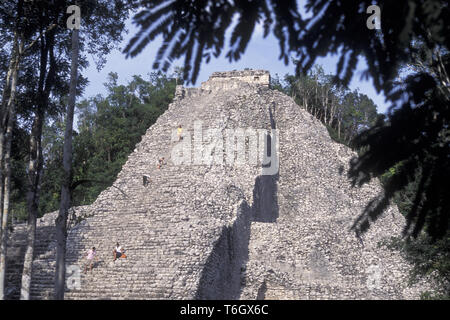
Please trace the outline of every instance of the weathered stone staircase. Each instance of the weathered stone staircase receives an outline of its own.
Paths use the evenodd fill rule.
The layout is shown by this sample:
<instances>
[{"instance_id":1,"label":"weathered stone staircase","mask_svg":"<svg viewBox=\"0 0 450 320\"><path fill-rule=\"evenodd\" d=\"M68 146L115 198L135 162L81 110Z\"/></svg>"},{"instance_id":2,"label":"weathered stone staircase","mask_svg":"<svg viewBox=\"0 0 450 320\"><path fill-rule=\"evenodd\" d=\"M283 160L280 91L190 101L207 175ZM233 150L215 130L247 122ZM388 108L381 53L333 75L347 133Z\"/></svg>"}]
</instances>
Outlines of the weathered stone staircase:
<instances>
[{"instance_id":1,"label":"weathered stone staircase","mask_svg":"<svg viewBox=\"0 0 450 320\"><path fill-rule=\"evenodd\" d=\"M104 191L92 206L75 208L77 217L86 218L70 230L68 238L67 265L75 265L83 268L85 252L94 245L97 249L100 260L91 273L81 275L81 290L68 290L66 297L70 299L147 298L186 298L195 296L204 262L208 256L223 227L231 222L238 206L237 199L226 192L230 187L239 190L238 197L246 193L240 189L246 187L251 198L252 183L259 170L253 167L253 174L246 168L235 169L202 165L176 166L170 161L171 149L176 142L171 142L171 136L179 123L187 130L192 130L194 120L201 120L205 125L213 127L225 127L224 117L244 127L252 124L239 120L238 106L223 105L220 118L216 106L217 96L188 96L174 102L169 109L147 133L146 138L135 147L138 151L132 154L113 186ZM38 249L35 256L31 296L35 299L49 299L53 288L54 264L55 251L53 223L56 213L51 217L46 215L45 223L41 222L38 228L38 242L42 249ZM10 257L20 255L17 249L23 249L23 243L16 240L24 235L24 226L18 226L11 239ZM127 250L128 259L112 262L112 249L118 240ZM9 265L10 283L18 283L20 279L20 263ZM234 181L237 176L252 177L241 186ZM158 170L156 161L162 156L168 163ZM151 176L149 186L142 185L143 175ZM187 109L181 106L180 101L193 107ZM43 242L42 234L48 238Z\"/></svg>"},{"instance_id":2,"label":"weathered stone staircase","mask_svg":"<svg viewBox=\"0 0 450 320\"><path fill-rule=\"evenodd\" d=\"M201 88L177 88L176 97L170 107L147 132L128 159L113 185L104 191L92 205L75 208L78 223L70 228L67 248L68 286L65 297L69 299L239 299L271 298L278 299L390 299L417 298L422 287L408 288L406 279L409 266L399 254L377 246L378 241L400 232L404 221L395 207L390 207L387 214L360 240L349 229L370 199L382 191L376 180L360 189L352 189L345 175L353 151L331 141L324 126L294 103L292 99L268 88L269 78L267 71L250 71L214 74ZM176 140L176 128L181 124L186 132L191 132L198 120L203 122L203 128L234 129L239 128L278 129L280 137L279 149L280 171L272 176L261 175L262 167L248 164L198 165L174 164L171 159ZM32 296L35 300L52 298L55 248L53 222L56 214L48 214L38 224L38 242L32 284ZM12 236L10 254L8 273L10 287L18 286L24 226L17 226ZM97 248L99 260L91 273L77 275L77 270L82 271L86 251L93 246ZM117 241L126 248L128 258L112 262L112 251ZM165 157L168 163L158 170L157 165L159 157ZM381 268L382 276L379 280L370 273ZM143 175L150 176L150 183L144 187ZM203 140L202 145L207 146L210 142Z\"/></svg>"}]
</instances>

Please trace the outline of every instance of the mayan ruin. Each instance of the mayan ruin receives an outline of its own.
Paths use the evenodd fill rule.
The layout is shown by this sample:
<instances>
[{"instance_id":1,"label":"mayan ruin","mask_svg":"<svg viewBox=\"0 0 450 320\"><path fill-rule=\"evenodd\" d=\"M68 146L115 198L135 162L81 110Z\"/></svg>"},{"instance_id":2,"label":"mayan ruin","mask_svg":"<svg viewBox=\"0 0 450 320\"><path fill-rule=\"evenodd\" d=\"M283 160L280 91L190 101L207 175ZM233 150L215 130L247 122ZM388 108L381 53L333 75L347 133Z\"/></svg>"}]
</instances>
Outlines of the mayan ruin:
<instances>
[{"instance_id":1,"label":"mayan ruin","mask_svg":"<svg viewBox=\"0 0 450 320\"><path fill-rule=\"evenodd\" d=\"M360 188L352 188L346 174L350 159L357 154L345 146L332 141L325 126L286 95L271 88L269 72L260 69L214 73L196 89L177 86L175 97L168 109L147 131L128 158L112 186L103 191L92 205L71 208L67 243L67 286L64 299L271 299L418 299L424 288L423 282L408 288L406 279L411 266L396 252L378 245L381 240L400 233L406 221L393 204L364 235L357 237L351 226L370 200L383 191L379 182L374 180ZM38 220L36 249L31 287L31 299L52 299L56 250L54 223L57 212L46 214ZM7 288L11 298L18 298L20 275L26 236L26 224L21 224L10 235L7 269ZM91 273L78 275L76 266L82 266L84 254L92 245L96 246L100 262ZM226 140L226 133L232 133L246 151L242 162L224 159L237 148L232 140ZM128 259L111 260L111 243L123 243L127 250ZM179 155L178 151L191 161L174 164L173 158ZM256 162L251 160L251 144L258 142ZM158 168L154 165L163 156L167 163ZM182 125L182 139L177 136L177 128Z\"/></svg>"}]
</instances>

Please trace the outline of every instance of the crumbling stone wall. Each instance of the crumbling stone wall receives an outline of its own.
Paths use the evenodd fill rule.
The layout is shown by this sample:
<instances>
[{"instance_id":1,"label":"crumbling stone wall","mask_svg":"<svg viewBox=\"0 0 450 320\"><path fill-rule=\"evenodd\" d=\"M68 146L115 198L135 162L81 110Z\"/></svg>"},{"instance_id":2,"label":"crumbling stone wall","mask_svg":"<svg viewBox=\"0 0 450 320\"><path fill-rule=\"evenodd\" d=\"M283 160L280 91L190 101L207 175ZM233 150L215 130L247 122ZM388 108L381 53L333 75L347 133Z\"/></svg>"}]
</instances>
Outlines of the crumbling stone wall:
<instances>
[{"instance_id":1,"label":"crumbling stone wall","mask_svg":"<svg viewBox=\"0 0 450 320\"><path fill-rule=\"evenodd\" d=\"M244 82L252 84L257 84L263 86L268 87L270 83L270 75L268 71L262 70L244 70L242 71L218 72L214 72L211 76L208 81L202 83L201 89L206 90L226 90L235 89L240 86L240 82Z\"/></svg>"}]
</instances>

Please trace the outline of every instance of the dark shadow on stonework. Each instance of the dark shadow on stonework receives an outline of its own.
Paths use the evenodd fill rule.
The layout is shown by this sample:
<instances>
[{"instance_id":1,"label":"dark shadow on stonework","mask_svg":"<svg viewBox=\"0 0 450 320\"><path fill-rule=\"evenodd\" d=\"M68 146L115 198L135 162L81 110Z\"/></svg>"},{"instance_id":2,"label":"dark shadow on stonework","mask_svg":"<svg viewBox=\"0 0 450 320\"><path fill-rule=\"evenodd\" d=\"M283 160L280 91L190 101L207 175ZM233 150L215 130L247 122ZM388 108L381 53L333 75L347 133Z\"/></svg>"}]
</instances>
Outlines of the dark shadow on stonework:
<instances>
[{"instance_id":1,"label":"dark shadow on stonework","mask_svg":"<svg viewBox=\"0 0 450 320\"><path fill-rule=\"evenodd\" d=\"M5 291L7 300L18 300L20 296L21 285L25 254L27 243L27 234L26 229L18 231L18 229L9 235L6 266L6 276ZM33 260L38 256L46 252L48 243L51 241L54 233L54 226L37 226L36 231L36 236ZM37 273L33 270L31 286L35 283L35 276Z\"/></svg>"},{"instance_id":2,"label":"dark shadow on stonework","mask_svg":"<svg viewBox=\"0 0 450 320\"><path fill-rule=\"evenodd\" d=\"M267 291L267 288L266 281L264 280L261 286L258 290L258 291L257 295L256 300L265 300L265 296Z\"/></svg>"},{"instance_id":3,"label":"dark shadow on stonework","mask_svg":"<svg viewBox=\"0 0 450 320\"><path fill-rule=\"evenodd\" d=\"M270 223L276 222L279 216L279 212L277 192L277 183L279 176L278 172L277 174L272 176L268 175L258 176L256 179L253 194L253 200L254 198L253 207L253 221L257 222L261 222Z\"/></svg>"},{"instance_id":4,"label":"dark shadow on stonework","mask_svg":"<svg viewBox=\"0 0 450 320\"><path fill-rule=\"evenodd\" d=\"M243 201L238 209L237 217L232 226L224 226L221 234L207 260L201 276L195 299L207 300L214 299L221 299L232 300L239 299L242 287L242 274L241 270L245 270L245 266L248 259L248 246L250 238L250 234L251 212L252 208L248 206L247 202Z\"/></svg>"},{"instance_id":5,"label":"dark shadow on stonework","mask_svg":"<svg viewBox=\"0 0 450 320\"><path fill-rule=\"evenodd\" d=\"M23 245L17 246L17 242L21 241L17 238L22 236L15 233L9 234L8 245L6 262L5 289L5 296L6 300L16 300L20 298L21 280L25 254L26 248L26 237L23 238Z\"/></svg>"},{"instance_id":6,"label":"dark shadow on stonework","mask_svg":"<svg viewBox=\"0 0 450 320\"><path fill-rule=\"evenodd\" d=\"M224 300L234 300L239 299L245 284L245 272L248 259L248 249L250 238L251 222L263 222L272 223L276 221L279 215L278 210L277 186L278 174L271 176L259 176L255 179L255 183L253 193L253 205L250 207L246 201L242 202L238 209L237 217L232 226L224 226L220 236L210 254L205 264L196 294L194 299L208 300L213 299Z\"/></svg>"},{"instance_id":7,"label":"dark shadow on stonework","mask_svg":"<svg viewBox=\"0 0 450 320\"><path fill-rule=\"evenodd\" d=\"M216 242L203 268L195 299L207 300L211 299L224 300L232 300L239 299L245 284L245 272L248 259L248 251L251 228L251 222L260 222L271 223L276 222L279 216L279 210L277 192L277 182L279 178L278 166L279 162L276 145L277 140L268 134L265 146L263 166L261 174L255 180L252 206L250 207L246 201L241 202L238 210L236 219L232 225L223 227L220 237ZM276 130L276 124L273 115L275 111L275 103L268 108L270 118L271 128Z\"/></svg>"},{"instance_id":8,"label":"dark shadow on stonework","mask_svg":"<svg viewBox=\"0 0 450 320\"><path fill-rule=\"evenodd\" d=\"M274 129L276 129L276 123L274 119L274 115L276 108L276 106L274 102L273 102L271 106L269 106L269 115L271 124L271 128Z\"/></svg>"},{"instance_id":9,"label":"dark shadow on stonework","mask_svg":"<svg viewBox=\"0 0 450 320\"><path fill-rule=\"evenodd\" d=\"M253 194L254 218L254 222L261 222L272 223L276 221L279 215L278 199L277 194L277 182L279 178L279 156L276 144L279 142L272 136L267 134L264 152L264 159L263 163L262 174L256 178ZM273 118L273 114L271 109L269 106L269 112L272 129L276 129L276 124ZM275 111L275 107L273 104L273 108Z\"/></svg>"}]
</instances>

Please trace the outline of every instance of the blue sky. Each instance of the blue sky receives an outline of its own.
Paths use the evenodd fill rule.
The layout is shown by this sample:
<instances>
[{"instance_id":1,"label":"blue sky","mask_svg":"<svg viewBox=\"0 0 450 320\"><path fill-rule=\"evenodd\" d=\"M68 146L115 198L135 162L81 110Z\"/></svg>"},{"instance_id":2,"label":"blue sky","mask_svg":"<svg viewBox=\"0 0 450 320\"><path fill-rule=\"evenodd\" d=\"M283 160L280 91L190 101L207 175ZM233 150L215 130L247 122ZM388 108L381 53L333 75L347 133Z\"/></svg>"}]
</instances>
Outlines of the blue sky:
<instances>
[{"instance_id":1,"label":"blue sky","mask_svg":"<svg viewBox=\"0 0 450 320\"><path fill-rule=\"evenodd\" d=\"M202 64L199 76L195 86L199 86L202 82L207 80L211 73L216 71L241 70L245 68L260 69L268 70L273 75L278 74L281 78L287 73L294 74L295 67L291 62L287 65L278 59L279 53L279 49L277 40L274 36L270 34L265 38L263 38L262 28L258 25L249 43L245 53L238 62L229 63L228 59L225 56L227 50L223 50L222 55L217 58L212 58L209 64ZM119 76L118 84L125 84L132 79L132 75L140 75L145 78L147 73L153 72L152 65L158 49L161 43L161 39L157 38L144 49L137 57L125 59L125 55L118 50L111 52L107 58L107 62L104 68L98 72L90 57L90 67L85 70L83 74L88 77L90 82L84 93L84 98L106 93L104 86L109 72L117 72ZM378 107L378 112L384 113L388 106L385 101L384 95L377 94L371 80L361 80L361 72L365 67L365 62L361 60L350 84L351 89L357 89L371 98ZM317 60L317 62L322 65L326 73L336 73L337 56L328 56ZM137 30L129 19L127 23L128 32L120 46L122 49L127 44L129 39L135 34ZM173 66L182 66L184 61L175 61Z\"/></svg>"}]
</instances>

